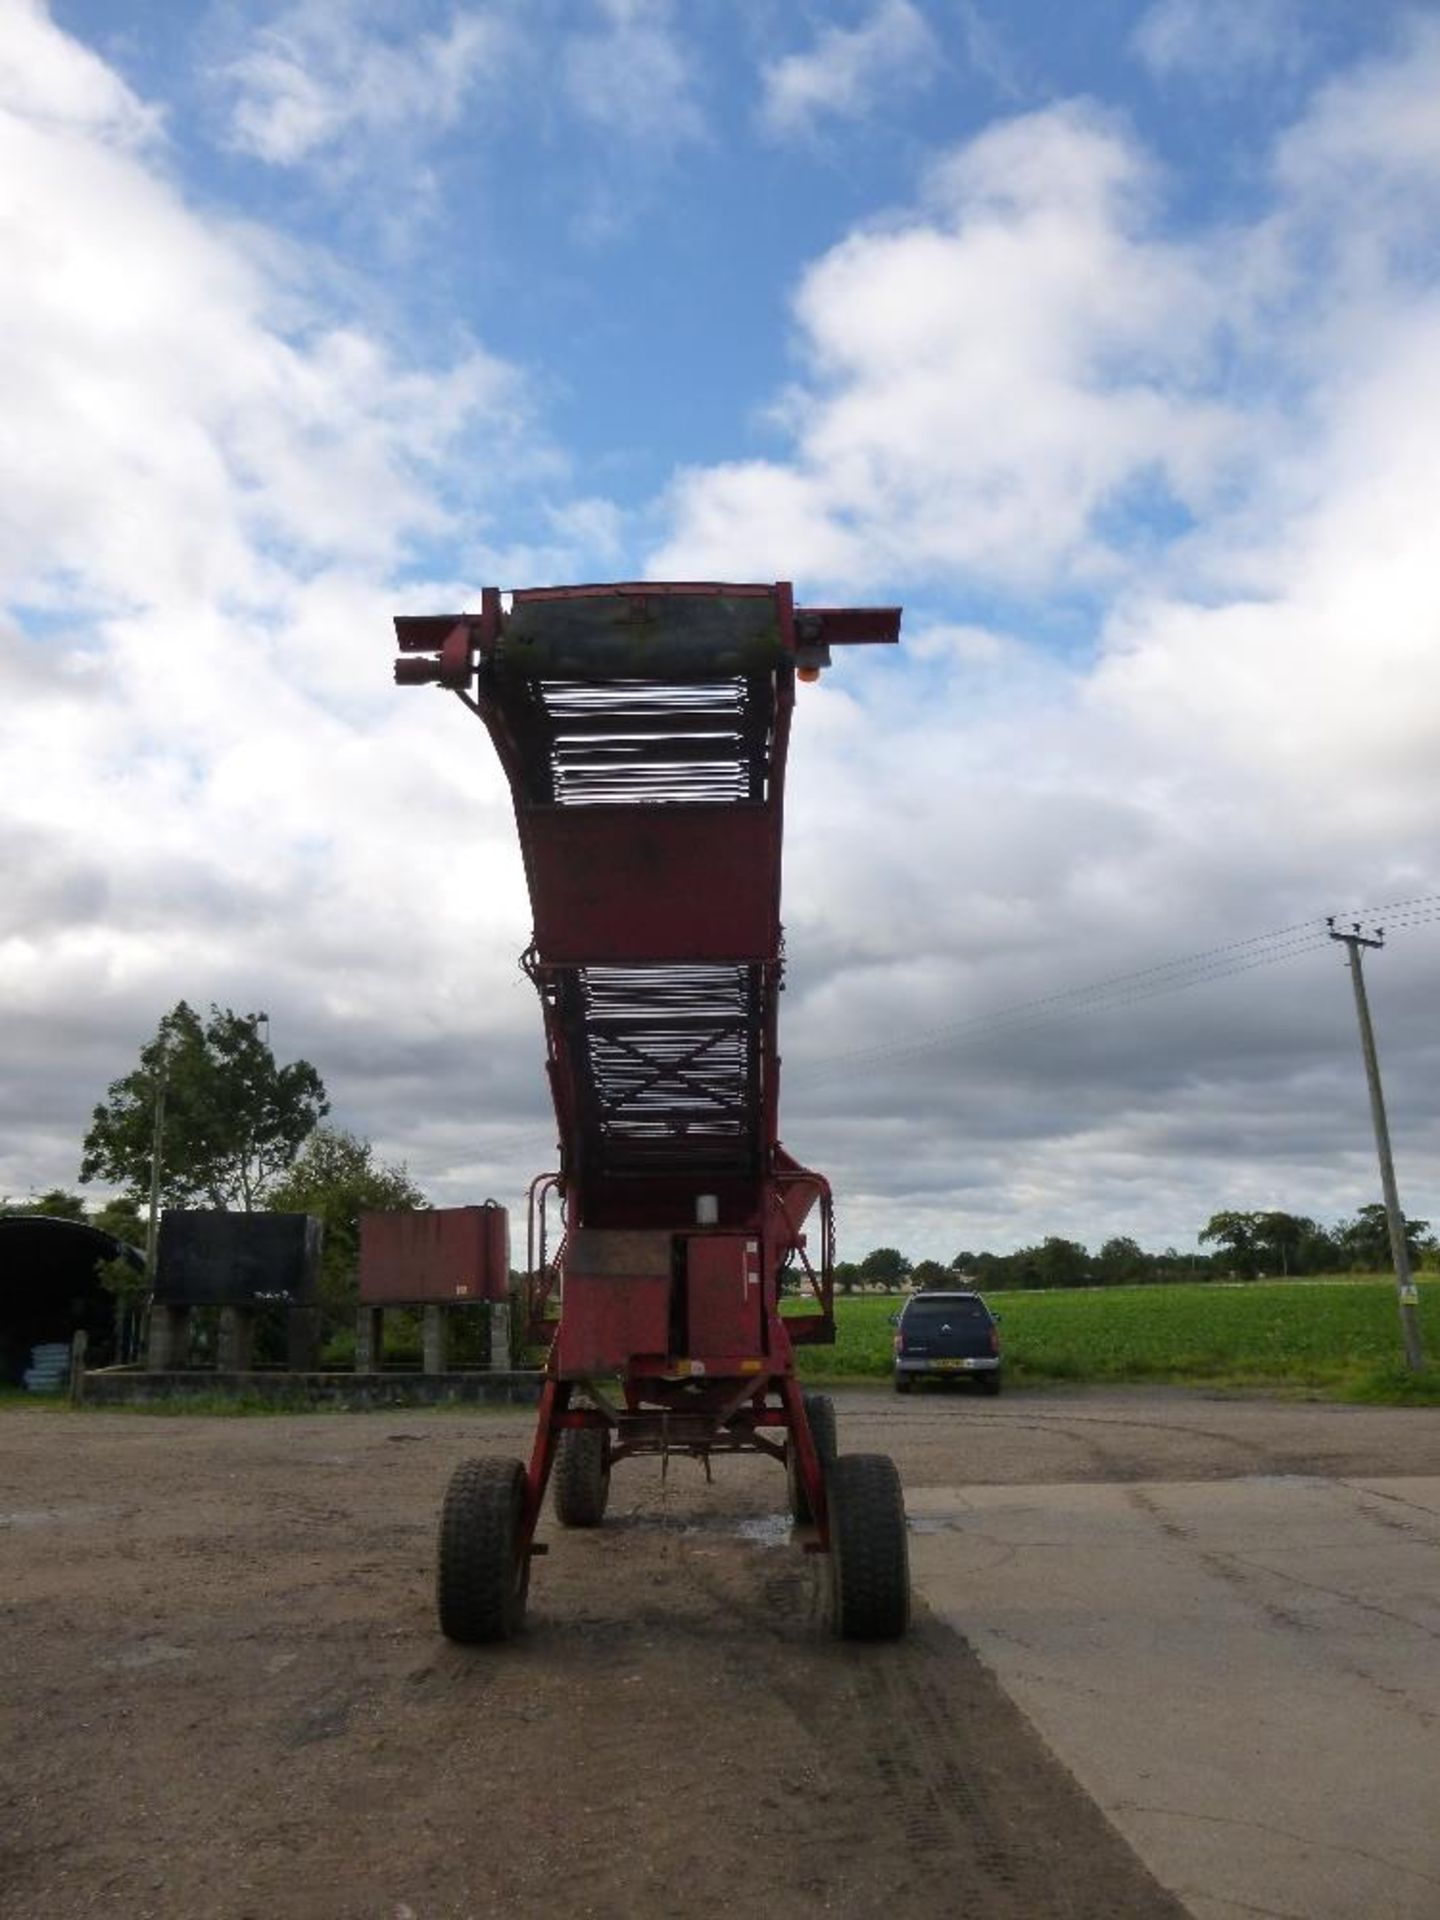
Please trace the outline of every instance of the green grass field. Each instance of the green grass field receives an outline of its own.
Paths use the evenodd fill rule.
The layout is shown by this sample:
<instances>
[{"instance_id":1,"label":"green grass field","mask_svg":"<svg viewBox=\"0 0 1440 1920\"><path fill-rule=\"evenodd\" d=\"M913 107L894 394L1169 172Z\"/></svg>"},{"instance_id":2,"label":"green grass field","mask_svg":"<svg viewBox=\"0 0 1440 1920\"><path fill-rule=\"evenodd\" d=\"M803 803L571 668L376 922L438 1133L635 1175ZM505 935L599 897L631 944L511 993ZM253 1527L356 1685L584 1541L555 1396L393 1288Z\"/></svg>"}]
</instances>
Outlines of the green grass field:
<instances>
[{"instance_id":1,"label":"green grass field","mask_svg":"<svg viewBox=\"0 0 1440 1920\"><path fill-rule=\"evenodd\" d=\"M1420 1314L1428 1364L1422 1376L1404 1370L1394 1282L1380 1279L1178 1285L1047 1292L996 1292L987 1297L1001 1319L1007 1377L1014 1384L1058 1382L1165 1382L1282 1389L1364 1400L1440 1402L1440 1281L1422 1282ZM837 1345L801 1351L801 1371L809 1379L889 1378L893 1314L899 1310L899 1297L864 1296L837 1301Z\"/></svg>"},{"instance_id":2,"label":"green grass field","mask_svg":"<svg viewBox=\"0 0 1440 1920\"><path fill-rule=\"evenodd\" d=\"M995 1292L986 1297L1002 1320L1006 1376L1010 1384L1153 1382L1258 1389L1381 1403L1440 1404L1440 1279L1420 1281L1422 1334L1429 1365L1416 1376L1403 1367L1394 1282L1379 1277L1350 1280L1204 1284L1035 1292ZM811 1382L889 1381L892 1352L892 1318L903 1297L869 1295L837 1300L837 1345L800 1349L800 1372ZM268 1403L245 1405L216 1396L215 1402L147 1406L144 1412L282 1412ZM0 1388L0 1406L66 1406L65 1396L36 1397Z\"/></svg>"}]
</instances>

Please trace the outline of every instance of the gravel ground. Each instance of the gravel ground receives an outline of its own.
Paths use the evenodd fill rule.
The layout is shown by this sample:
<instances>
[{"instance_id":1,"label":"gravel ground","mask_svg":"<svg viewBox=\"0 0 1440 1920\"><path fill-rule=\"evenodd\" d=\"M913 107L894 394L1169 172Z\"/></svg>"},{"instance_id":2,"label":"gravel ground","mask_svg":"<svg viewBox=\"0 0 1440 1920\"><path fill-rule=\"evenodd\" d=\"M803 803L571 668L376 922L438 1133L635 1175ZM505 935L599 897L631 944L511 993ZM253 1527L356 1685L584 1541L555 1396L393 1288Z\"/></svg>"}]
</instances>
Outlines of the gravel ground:
<instances>
[{"instance_id":1,"label":"gravel ground","mask_svg":"<svg viewBox=\"0 0 1440 1920\"><path fill-rule=\"evenodd\" d=\"M959 1638L924 1611L906 1643L866 1648L835 1643L820 1626L819 1564L789 1541L781 1473L760 1459L719 1462L712 1487L692 1461L618 1468L609 1519L598 1533L564 1533L546 1520L526 1636L504 1650L457 1650L436 1634L432 1592L435 1512L448 1474L463 1456L527 1452L530 1419L514 1413L321 1415L233 1419L0 1411L0 1578L5 1716L0 1726L0 1906L10 1920L122 1914L127 1920L426 1919L553 1913L631 1920L738 1910L865 1916L1167 1916L1176 1909ZM856 1390L840 1395L842 1450L893 1452L908 1487L1218 1478L1259 1473L1440 1471L1440 1418L1412 1412L1214 1399L1174 1392L890 1396Z\"/></svg>"}]
</instances>

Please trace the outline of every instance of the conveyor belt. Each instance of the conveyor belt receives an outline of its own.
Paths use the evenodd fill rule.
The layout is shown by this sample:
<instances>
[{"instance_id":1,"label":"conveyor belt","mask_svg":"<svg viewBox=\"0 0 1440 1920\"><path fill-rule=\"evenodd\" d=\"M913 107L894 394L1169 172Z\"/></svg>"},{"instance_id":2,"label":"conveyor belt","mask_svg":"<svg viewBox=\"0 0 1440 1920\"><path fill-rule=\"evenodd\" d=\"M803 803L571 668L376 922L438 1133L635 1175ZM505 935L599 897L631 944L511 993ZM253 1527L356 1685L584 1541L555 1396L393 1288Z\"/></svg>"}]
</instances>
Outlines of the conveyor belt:
<instances>
[{"instance_id":1,"label":"conveyor belt","mask_svg":"<svg viewBox=\"0 0 1440 1920\"><path fill-rule=\"evenodd\" d=\"M577 1072L586 1169L603 1178L692 1171L720 1176L756 1174L761 1160L759 1076L766 971L761 965L693 965L567 968L558 983L561 1021Z\"/></svg>"},{"instance_id":2,"label":"conveyor belt","mask_svg":"<svg viewBox=\"0 0 1440 1920\"><path fill-rule=\"evenodd\" d=\"M397 679L453 686L485 720L510 781L536 925L526 963L542 995L565 1181L581 1207L571 1224L594 1219L649 1180L720 1188L749 1216L776 1140L776 1000L781 983L780 866L784 773L797 666L811 674L828 661L829 644L897 638L898 609L794 610L789 587L637 584L519 591L506 609L498 592L486 589L480 616L406 616L395 623L404 654L435 650L433 660L401 659Z\"/></svg>"},{"instance_id":3,"label":"conveyor belt","mask_svg":"<svg viewBox=\"0 0 1440 1920\"><path fill-rule=\"evenodd\" d=\"M554 1075L560 1084L566 1165L591 1197L647 1177L753 1181L764 1169L767 1045L779 981L779 839L784 735L793 687L793 655L780 636L788 608L771 588L727 595L651 594L643 600L525 596L480 675L480 711L513 749L508 759L538 923L532 965L546 999ZM587 857L608 900L596 913L587 945L569 911L555 940L543 905L557 889L573 896L576 860ZM760 826L768 857L717 874L709 850L731 814L744 814L751 838ZM600 841L583 856L544 822L553 811L589 816ZM695 915L696 895L716 887L733 898L734 915ZM655 960L642 930L663 918L672 957ZM667 817L658 841L638 816L663 810ZM677 677L631 677L640 659ZM589 660L597 666L589 678L572 671Z\"/></svg>"},{"instance_id":4,"label":"conveyor belt","mask_svg":"<svg viewBox=\"0 0 1440 1920\"><path fill-rule=\"evenodd\" d=\"M772 686L740 678L708 682L526 680L513 687L511 698L516 738L523 743L525 797L533 803L566 806L678 804L724 805L764 798L774 706Z\"/></svg>"}]
</instances>

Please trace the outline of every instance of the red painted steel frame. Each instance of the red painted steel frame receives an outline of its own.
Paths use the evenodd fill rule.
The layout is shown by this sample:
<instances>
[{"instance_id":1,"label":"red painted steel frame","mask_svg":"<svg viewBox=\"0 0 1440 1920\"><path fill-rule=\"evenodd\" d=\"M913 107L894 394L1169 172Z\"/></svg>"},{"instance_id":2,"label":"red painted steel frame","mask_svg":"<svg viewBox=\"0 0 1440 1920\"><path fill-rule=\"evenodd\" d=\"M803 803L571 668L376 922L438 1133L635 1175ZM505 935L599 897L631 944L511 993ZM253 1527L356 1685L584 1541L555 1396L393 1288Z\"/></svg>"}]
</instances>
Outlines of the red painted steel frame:
<instances>
[{"instance_id":1,"label":"red painted steel frame","mask_svg":"<svg viewBox=\"0 0 1440 1920\"><path fill-rule=\"evenodd\" d=\"M607 1428L612 1461L643 1453L760 1451L782 1461L792 1449L821 1549L829 1542L824 1477L792 1363L795 1342L833 1339L831 1196L826 1181L792 1159L779 1143L777 1013L783 967L780 892L784 781L797 669L812 678L838 645L898 639L898 608L795 609L789 584L642 583L538 589L503 598L486 588L480 613L397 619L397 682L448 686L485 722L511 785L536 930L524 963L541 997L562 1167L531 1185L529 1234L530 1336L548 1341L547 1375L528 1475L523 1547L529 1552L560 1435L573 1427ZM797 1262L813 1302L811 1312L781 1316L781 1275ZM545 1205L558 1194L565 1229L552 1253ZM805 1223L818 1210L818 1260L811 1259Z\"/></svg>"}]
</instances>

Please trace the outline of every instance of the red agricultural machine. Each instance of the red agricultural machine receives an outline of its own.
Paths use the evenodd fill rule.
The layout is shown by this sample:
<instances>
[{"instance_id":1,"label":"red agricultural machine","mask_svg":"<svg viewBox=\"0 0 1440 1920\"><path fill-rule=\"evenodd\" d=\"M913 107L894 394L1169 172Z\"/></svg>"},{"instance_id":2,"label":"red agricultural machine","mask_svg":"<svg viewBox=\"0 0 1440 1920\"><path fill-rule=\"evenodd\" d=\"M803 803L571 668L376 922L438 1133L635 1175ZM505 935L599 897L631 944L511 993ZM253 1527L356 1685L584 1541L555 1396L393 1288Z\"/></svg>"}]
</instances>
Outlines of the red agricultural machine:
<instances>
[{"instance_id":1,"label":"red agricultural machine","mask_svg":"<svg viewBox=\"0 0 1440 1920\"><path fill-rule=\"evenodd\" d=\"M787 1154L778 1136L777 1006L784 968L780 897L784 778L796 679L815 679L837 645L898 640L899 608L795 608L789 585L638 584L483 592L479 615L397 618L397 682L449 687L485 722L510 783L535 921L523 964L541 998L562 1163L530 1190L529 1336L548 1350L531 1461L471 1460L457 1468L444 1498L437 1592L443 1632L463 1644L509 1639L522 1624L538 1519L552 1470L560 1524L588 1528L603 1520L613 1466L633 1455L691 1455L763 1452L787 1470L790 1508L809 1550L828 1555L833 1628L846 1638L887 1639L903 1633L910 1613L906 1524L899 1476L886 1456L837 1453L833 1405L800 1389L793 1365L798 1344L833 1342L833 1219L828 1182ZM782 1312L782 1277L799 1283Z\"/></svg>"}]
</instances>

